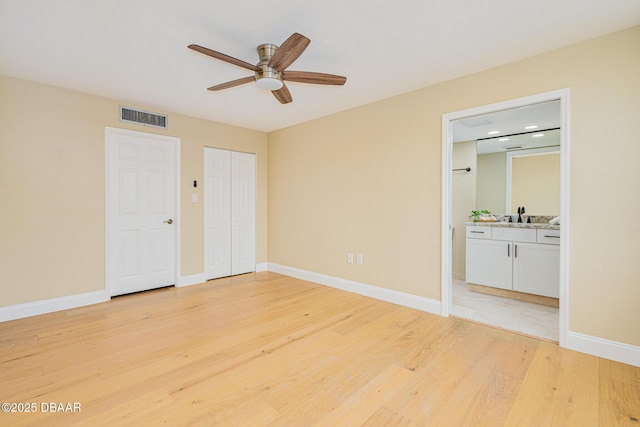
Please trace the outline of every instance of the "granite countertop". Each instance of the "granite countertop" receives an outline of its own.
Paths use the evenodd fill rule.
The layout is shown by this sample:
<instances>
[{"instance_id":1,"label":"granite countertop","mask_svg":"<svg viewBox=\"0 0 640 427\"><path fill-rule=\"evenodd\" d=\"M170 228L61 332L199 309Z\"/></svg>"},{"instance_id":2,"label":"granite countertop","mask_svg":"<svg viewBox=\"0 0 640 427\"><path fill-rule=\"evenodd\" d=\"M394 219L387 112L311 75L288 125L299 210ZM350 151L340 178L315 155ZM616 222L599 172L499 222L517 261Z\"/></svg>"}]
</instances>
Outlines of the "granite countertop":
<instances>
[{"instance_id":1,"label":"granite countertop","mask_svg":"<svg viewBox=\"0 0 640 427\"><path fill-rule=\"evenodd\" d=\"M465 226L485 226L507 228L525 228L542 229L559 230L561 225L551 225L548 223L528 223L506 222L499 222L479 221L477 222L465 222Z\"/></svg>"}]
</instances>

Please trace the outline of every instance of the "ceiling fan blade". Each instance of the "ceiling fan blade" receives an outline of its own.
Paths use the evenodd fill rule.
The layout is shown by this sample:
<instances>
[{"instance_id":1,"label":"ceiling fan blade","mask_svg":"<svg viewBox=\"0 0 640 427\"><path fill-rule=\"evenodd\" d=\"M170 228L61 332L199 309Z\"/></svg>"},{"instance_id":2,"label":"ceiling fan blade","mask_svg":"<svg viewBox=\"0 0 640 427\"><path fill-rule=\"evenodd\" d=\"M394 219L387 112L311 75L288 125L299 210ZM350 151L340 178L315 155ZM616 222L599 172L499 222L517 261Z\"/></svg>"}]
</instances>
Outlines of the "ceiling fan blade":
<instances>
[{"instance_id":1,"label":"ceiling fan blade","mask_svg":"<svg viewBox=\"0 0 640 427\"><path fill-rule=\"evenodd\" d=\"M249 63L227 55L195 44L192 44L187 47L193 50L223 61L255 72L260 70L257 66Z\"/></svg>"},{"instance_id":2,"label":"ceiling fan blade","mask_svg":"<svg viewBox=\"0 0 640 427\"><path fill-rule=\"evenodd\" d=\"M255 82L255 78L256 77L252 76L251 77L247 77L231 81L213 86L208 88L207 90L213 91L217 91L237 86L248 83Z\"/></svg>"},{"instance_id":3,"label":"ceiling fan blade","mask_svg":"<svg viewBox=\"0 0 640 427\"><path fill-rule=\"evenodd\" d=\"M310 43L310 39L298 33L294 33L279 47L269 61L268 66L276 70L281 72L294 62L304 51Z\"/></svg>"},{"instance_id":4,"label":"ceiling fan blade","mask_svg":"<svg viewBox=\"0 0 640 427\"><path fill-rule=\"evenodd\" d=\"M323 73L299 71L287 71L283 73L283 79L289 81L301 83L331 85L344 85L346 81L346 77L337 75Z\"/></svg>"},{"instance_id":5,"label":"ceiling fan blade","mask_svg":"<svg viewBox=\"0 0 640 427\"><path fill-rule=\"evenodd\" d=\"M272 91L273 94L278 101L282 104L286 104L292 102L292 98L290 92L284 83L281 89Z\"/></svg>"}]
</instances>

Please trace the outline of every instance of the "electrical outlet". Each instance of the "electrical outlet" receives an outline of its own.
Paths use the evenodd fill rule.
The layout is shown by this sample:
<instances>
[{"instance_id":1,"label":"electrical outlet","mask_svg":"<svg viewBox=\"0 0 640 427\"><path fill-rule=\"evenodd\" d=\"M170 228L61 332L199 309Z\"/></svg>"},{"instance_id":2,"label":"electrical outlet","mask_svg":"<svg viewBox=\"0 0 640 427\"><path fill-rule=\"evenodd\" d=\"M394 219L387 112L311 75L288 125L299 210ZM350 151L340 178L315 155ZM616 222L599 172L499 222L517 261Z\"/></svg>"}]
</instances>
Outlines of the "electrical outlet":
<instances>
[{"instance_id":1,"label":"electrical outlet","mask_svg":"<svg viewBox=\"0 0 640 427\"><path fill-rule=\"evenodd\" d=\"M357 254L356 261L356 262L358 265L362 265L363 263L363 255L361 254Z\"/></svg>"},{"instance_id":2,"label":"electrical outlet","mask_svg":"<svg viewBox=\"0 0 640 427\"><path fill-rule=\"evenodd\" d=\"M354 256L353 253L348 253L347 261L349 264L353 264L354 260Z\"/></svg>"}]
</instances>

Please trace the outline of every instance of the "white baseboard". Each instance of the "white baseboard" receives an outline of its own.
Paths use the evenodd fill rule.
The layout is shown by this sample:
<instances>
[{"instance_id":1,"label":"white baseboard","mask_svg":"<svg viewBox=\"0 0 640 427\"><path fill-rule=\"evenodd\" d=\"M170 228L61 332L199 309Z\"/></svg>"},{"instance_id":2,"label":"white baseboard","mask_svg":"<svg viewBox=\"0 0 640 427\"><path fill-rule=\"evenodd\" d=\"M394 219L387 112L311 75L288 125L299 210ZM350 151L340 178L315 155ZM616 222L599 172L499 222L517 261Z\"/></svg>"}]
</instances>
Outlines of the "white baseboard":
<instances>
[{"instance_id":1,"label":"white baseboard","mask_svg":"<svg viewBox=\"0 0 640 427\"><path fill-rule=\"evenodd\" d=\"M277 273L325 285L350 292L392 303L439 315L441 314L441 305L440 301L375 286L363 283L294 268L271 263L268 263L268 270Z\"/></svg>"},{"instance_id":2,"label":"white baseboard","mask_svg":"<svg viewBox=\"0 0 640 427\"><path fill-rule=\"evenodd\" d=\"M105 302L111 300L105 290L101 290L92 292L26 303L3 307L0 307L0 322L12 320L34 316L69 309Z\"/></svg>"},{"instance_id":3,"label":"white baseboard","mask_svg":"<svg viewBox=\"0 0 640 427\"><path fill-rule=\"evenodd\" d=\"M576 332L569 331L563 346L569 349L608 359L631 365L640 367L640 347L588 335Z\"/></svg>"},{"instance_id":4,"label":"white baseboard","mask_svg":"<svg viewBox=\"0 0 640 427\"><path fill-rule=\"evenodd\" d=\"M206 277L204 273L198 273L200 274L196 274L187 276L181 276L178 281L178 282L175 287L183 287L192 285L199 284L206 282Z\"/></svg>"},{"instance_id":5,"label":"white baseboard","mask_svg":"<svg viewBox=\"0 0 640 427\"><path fill-rule=\"evenodd\" d=\"M207 281L205 273L198 273L200 274L195 274L187 276L183 276L179 278L178 282L175 287L182 287L205 283ZM255 272L267 271L268 262L260 263L255 265Z\"/></svg>"}]
</instances>

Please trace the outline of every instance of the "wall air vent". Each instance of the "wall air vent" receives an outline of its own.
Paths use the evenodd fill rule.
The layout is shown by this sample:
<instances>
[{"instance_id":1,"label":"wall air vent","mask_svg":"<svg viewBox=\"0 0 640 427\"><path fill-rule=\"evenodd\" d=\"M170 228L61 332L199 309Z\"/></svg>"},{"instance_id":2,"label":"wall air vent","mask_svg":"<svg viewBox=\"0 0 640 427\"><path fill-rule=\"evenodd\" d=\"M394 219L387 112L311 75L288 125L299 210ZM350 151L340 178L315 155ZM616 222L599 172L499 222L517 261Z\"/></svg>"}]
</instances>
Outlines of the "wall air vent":
<instances>
[{"instance_id":1,"label":"wall air vent","mask_svg":"<svg viewBox=\"0 0 640 427\"><path fill-rule=\"evenodd\" d=\"M168 116L166 115L141 110L133 109L128 107L120 106L119 117L121 122L135 123L158 128L167 129L168 127Z\"/></svg>"}]
</instances>

